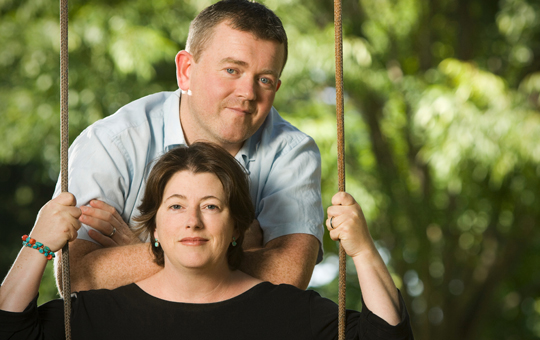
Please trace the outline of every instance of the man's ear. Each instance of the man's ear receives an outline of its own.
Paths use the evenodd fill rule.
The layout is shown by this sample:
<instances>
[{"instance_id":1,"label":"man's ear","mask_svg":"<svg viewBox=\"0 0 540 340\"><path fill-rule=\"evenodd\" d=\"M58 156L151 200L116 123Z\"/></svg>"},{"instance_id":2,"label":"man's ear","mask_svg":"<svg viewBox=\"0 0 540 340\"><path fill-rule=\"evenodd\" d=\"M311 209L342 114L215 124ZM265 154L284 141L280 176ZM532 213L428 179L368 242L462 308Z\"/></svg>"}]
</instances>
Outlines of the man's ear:
<instances>
[{"instance_id":1,"label":"man's ear","mask_svg":"<svg viewBox=\"0 0 540 340\"><path fill-rule=\"evenodd\" d=\"M282 82L280 81L282 80L278 80L278 82L276 88L276 93L278 91L280 87Z\"/></svg>"},{"instance_id":2,"label":"man's ear","mask_svg":"<svg viewBox=\"0 0 540 340\"><path fill-rule=\"evenodd\" d=\"M177 83L179 88L183 91L187 91L190 87L190 69L193 62L193 56L188 52L182 49L176 56L175 61L176 65L176 69Z\"/></svg>"}]
</instances>

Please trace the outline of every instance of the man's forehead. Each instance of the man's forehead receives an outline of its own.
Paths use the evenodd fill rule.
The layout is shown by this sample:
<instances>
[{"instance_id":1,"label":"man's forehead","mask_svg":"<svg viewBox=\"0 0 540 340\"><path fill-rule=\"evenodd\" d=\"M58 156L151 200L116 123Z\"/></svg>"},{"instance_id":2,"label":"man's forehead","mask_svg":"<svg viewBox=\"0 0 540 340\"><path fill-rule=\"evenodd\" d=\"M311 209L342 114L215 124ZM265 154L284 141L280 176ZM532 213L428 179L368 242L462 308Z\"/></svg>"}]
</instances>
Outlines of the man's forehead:
<instances>
[{"instance_id":1,"label":"man's forehead","mask_svg":"<svg viewBox=\"0 0 540 340\"><path fill-rule=\"evenodd\" d=\"M227 21L223 21L212 29L212 33L201 52L201 58L203 58L206 53L213 45L222 43L223 37L218 37L218 32L229 32L224 36L226 38L231 36L231 32L235 32L250 35L255 40L263 41L273 43L275 47L276 57L281 55L280 65L278 67L279 69L277 73L279 74L283 67L285 55L285 45L276 40L260 38L255 34L253 32L236 29ZM220 62L225 59L228 58L234 59L239 62L243 62L242 57L237 54L239 53L233 53L238 51L238 45L234 46L222 45L220 48L226 55L221 58ZM237 43L241 44L245 41L246 46L248 40L241 40Z\"/></svg>"}]
</instances>

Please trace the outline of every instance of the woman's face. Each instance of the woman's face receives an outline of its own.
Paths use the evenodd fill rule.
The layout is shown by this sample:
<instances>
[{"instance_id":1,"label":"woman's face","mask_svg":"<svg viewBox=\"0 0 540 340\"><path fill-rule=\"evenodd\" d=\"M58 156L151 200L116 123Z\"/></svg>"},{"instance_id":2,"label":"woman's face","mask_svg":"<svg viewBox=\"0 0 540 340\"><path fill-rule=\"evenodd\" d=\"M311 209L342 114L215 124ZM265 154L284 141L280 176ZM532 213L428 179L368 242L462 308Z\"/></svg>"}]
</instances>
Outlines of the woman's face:
<instances>
[{"instance_id":1,"label":"woman's face","mask_svg":"<svg viewBox=\"0 0 540 340\"><path fill-rule=\"evenodd\" d=\"M226 254L233 237L239 237L234 229L234 224L226 200L226 196L219 178L211 173L200 173L196 174L186 170L174 174L165 187L162 201L156 216L156 230L154 235L159 241L165 255L165 268L169 265L176 267L189 268L212 269L222 266L228 266Z\"/></svg>"}]
</instances>

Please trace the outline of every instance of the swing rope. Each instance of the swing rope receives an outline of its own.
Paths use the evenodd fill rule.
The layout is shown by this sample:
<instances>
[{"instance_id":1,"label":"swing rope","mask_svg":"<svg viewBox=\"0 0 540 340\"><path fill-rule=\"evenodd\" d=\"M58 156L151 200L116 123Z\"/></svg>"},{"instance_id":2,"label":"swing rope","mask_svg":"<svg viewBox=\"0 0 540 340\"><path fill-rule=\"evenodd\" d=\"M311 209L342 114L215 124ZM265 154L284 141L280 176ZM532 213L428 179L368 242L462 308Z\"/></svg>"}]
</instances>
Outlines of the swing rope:
<instances>
[{"instance_id":1,"label":"swing rope","mask_svg":"<svg viewBox=\"0 0 540 340\"><path fill-rule=\"evenodd\" d=\"M342 38L342 11L341 0L334 0L334 14L335 36L335 60L336 68L335 72L336 92L336 107L337 129L338 176L338 184L340 192L345 192L345 186L344 139L344 111L343 88L343 54L342 47L343 43ZM345 340L346 320L346 311L345 307L346 295L346 253L340 242L339 247L339 284L338 307L338 340Z\"/></svg>"},{"instance_id":2,"label":"swing rope","mask_svg":"<svg viewBox=\"0 0 540 340\"><path fill-rule=\"evenodd\" d=\"M69 66L68 43L68 0L60 0L60 38L61 42L60 57L60 95L61 99L60 108L61 133L60 150L61 192L68 192L68 150L69 144L68 121L68 70ZM339 191L345 192L344 139L344 112L343 89L343 63L342 40L342 13L341 0L334 0L335 46L335 58L336 68L335 72L336 84L336 105L338 164L338 181ZM71 340L71 326L70 322L71 308L71 294L69 256L69 246L67 242L62 249L62 281L64 296L64 316L66 340ZM345 340L345 316L346 270L346 253L340 243L339 248L339 287L338 310L338 340Z\"/></svg>"},{"instance_id":3,"label":"swing rope","mask_svg":"<svg viewBox=\"0 0 540 340\"><path fill-rule=\"evenodd\" d=\"M68 148L69 144L68 125L68 70L69 66L68 43L68 0L60 0L60 38L61 42L60 57L60 112L60 151L61 191L68 192ZM71 309L71 296L70 277L69 254L69 244L67 243L62 249L62 282L64 301L64 318L66 339L71 340L71 325L70 321Z\"/></svg>"}]
</instances>

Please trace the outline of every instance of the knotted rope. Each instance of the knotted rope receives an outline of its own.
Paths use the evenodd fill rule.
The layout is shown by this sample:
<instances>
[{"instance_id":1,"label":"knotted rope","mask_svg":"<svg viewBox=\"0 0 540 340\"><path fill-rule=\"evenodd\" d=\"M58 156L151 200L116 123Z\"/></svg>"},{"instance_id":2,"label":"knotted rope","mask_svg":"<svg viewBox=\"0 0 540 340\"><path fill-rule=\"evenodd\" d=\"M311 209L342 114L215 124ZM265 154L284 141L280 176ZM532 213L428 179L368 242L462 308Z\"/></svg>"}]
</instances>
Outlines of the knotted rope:
<instances>
[{"instance_id":1,"label":"knotted rope","mask_svg":"<svg viewBox=\"0 0 540 340\"><path fill-rule=\"evenodd\" d=\"M61 192L68 192L68 148L69 144L68 125L68 69L69 65L68 46L68 0L60 0L60 38L61 42L60 57L60 123L61 127L60 136L60 150ZM69 244L67 243L62 249L62 281L64 301L64 318L66 339L71 340L71 327L70 323L71 307L70 267L69 264Z\"/></svg>"},{"instance_id":2,"label":"knotted rope","mask_svg":"<svg viewBox=\"0 0 540 340\"><path fill-rule=\"evenodd\" d=\"M343 88L343 77L342 24L342 13L341 0L334 0L334 14L335 36L335 58L336 68L335 72L336 92L336 107L337 129L338 174L338 184L340 192L345 192L345 186L344 139L344 111ZM346 295L346 254L340 242L339 247L339 286L338 309L338 340L345 340L346 320L346 311L345 307Z\"/></svg>"}]
</instances>

